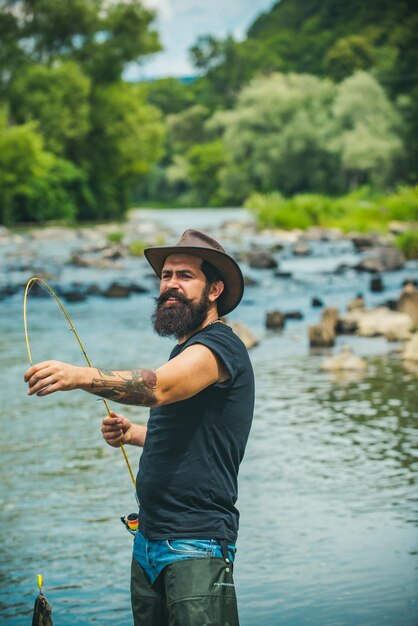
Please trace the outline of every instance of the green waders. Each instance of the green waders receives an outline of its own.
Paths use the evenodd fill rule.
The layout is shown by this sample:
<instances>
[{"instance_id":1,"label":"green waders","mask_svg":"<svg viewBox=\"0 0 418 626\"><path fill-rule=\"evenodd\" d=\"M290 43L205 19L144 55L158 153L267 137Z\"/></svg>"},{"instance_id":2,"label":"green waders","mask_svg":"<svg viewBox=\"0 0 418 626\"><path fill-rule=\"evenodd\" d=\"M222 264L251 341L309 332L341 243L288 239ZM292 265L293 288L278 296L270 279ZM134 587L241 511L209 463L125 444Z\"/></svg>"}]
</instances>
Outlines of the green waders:
<instances>
[{"instance_id":1,"label":"green waders","mask_svg":"<svg viewBox=\"0 0 418 626\"><path fill-rule=\"evenodd\" d=\"M237 604L232 571L232 563L227 563L222 558L192 558L171 563L161 573L152 587L135 559L132 560L131 591L132 607L135 626L239 626Z\"/></svg>"}]
</instances>

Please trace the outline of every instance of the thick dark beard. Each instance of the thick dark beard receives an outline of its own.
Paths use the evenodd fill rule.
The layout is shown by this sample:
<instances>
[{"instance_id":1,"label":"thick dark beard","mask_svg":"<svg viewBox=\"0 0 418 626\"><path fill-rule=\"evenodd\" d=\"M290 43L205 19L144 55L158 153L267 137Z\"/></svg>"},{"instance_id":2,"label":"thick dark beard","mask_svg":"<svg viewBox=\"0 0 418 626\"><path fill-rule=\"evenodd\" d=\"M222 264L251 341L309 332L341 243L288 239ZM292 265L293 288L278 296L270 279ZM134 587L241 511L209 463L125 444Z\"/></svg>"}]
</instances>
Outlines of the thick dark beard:
<instances>
[{"instance_id":1,"label":"thick dark beard","mask_svg":"<svg viewBox=\"0 0 418 626\"><path fill-rule=\"evenodd\" d=\"M208 297L209 291L209 285L206 285L199 302L195 304L174 290L170 290L156 298L156 306L152 316L152 320L154 329L158 335L166 337L172 336L178 339L193 332L203 324L206 319L211 303ZM168 306L164 303L171 297L175 297L181 303L174 306Z\"/></svg>"}]
</instances>

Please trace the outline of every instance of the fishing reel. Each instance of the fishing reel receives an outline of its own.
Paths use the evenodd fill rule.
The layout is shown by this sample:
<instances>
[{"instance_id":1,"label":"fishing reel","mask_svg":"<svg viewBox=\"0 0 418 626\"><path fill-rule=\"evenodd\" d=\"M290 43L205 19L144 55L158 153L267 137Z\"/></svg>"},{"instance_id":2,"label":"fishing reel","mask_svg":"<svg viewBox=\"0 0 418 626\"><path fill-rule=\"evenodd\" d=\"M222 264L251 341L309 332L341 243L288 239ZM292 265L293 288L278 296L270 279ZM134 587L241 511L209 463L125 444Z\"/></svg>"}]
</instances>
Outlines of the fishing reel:
<instances>
[{"instance_id":1,"label":"fishing reel","mask_svg":"<svg viewBox=\"0 0 418 626\"><path fill-rule=\"evenodd\" d=\"M138 513L131 513L120 518L121 521L130 534L135 535L138 529L139 518Z\"/></svg>"}]
</instances>

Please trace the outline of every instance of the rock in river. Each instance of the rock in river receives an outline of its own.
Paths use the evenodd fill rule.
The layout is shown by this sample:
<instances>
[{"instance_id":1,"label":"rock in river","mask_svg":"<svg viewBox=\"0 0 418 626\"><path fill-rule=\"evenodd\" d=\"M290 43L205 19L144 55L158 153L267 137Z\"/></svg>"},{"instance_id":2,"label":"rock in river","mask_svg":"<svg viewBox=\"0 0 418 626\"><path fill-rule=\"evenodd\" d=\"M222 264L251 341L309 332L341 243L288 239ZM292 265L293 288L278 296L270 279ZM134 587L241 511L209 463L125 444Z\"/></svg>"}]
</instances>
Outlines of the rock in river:
<instances>
[{"instance_id":1,"label":"rock in river","mask_svg":"<svg viewBox=\"0 0 418 626\"><path fill-rule=\"evenodd\" d=\"M266 328L276 330L283 328L285 323L285 317L280 311L276 310L274 311L267 312L266 317Z\"/></svg>"},{"instance_id":2,"label":"rock in river","mask_svg":"<svg viewBox=\"0 0 418 626\"><path fill-rule=\"evenodd\" d=\"M355 267L356 270L365 272L376 273L381 273L387 271L395 271L403 268L405 264L405 258L401 251L397 247L386 245L388 246L381 246L370 249L369 254L358 263Z\"/></svg>"},{"instance_id":3,"label":"rock in river","mask_svg":"<svg viewBox=\"0 0 418 626\"><path fill-rule=\"evenodd\" d=\"M310 347L332 347L335 343L336 332L338 321L338 310L333 307L328 307L323 310L320 323L318 324L309 326L308 328Z\"/></svg>"},{"instance_id":4,"label":"rock in river","mask_svg":"<svg viewBox=\"0 0 418 626\"><path fill-rule=\"evenodd\" d=\"M132 293L143 293L148 291L142 287L138 285L133 284L129 284L125 285L117 282L113 282L104 292L103 290L103 296L110 298L124 298L128 297Z\"/></svg>"},{"instance_id":5,"label":"rock in river","mask_svg":"<svg viewBox=\"0 0 418 626\"><path fill-rule=\"evenodd\" d=\"M365 310L355 309L341 317L343 324L355 324L357 327L357 335L364 336L370 337L382 335L392 341L402 341L407 340L413 327L413 323L410 317L404 313L393 311L385 307L377 307L379 308Z\"/></svg>"},{"instance_id":6,"label":"rock in river","mask_svg":"<svg viewBox=\"0 0 418 626\"><path fill-rule=\"evenodd\" d=\"M309 256L312 252L310 247L306 241L302 239L300 239L292 245L292 251L293 255L298 256Z\"/></svg>"},{"instance_id":7,"label":"rock in river","mask_svg":"<svg viewBox=\"0 0 418 626\"><path fill-rule=\"evenodd\" d=\"M321 324L313 325L309 326L308 330L309 334L309 341L311 347L330 347L334 346L335 342L335 333L332 327Z\"/></svg>"},{"instance_id":8,"label":"rock in river","mask_svg":"<svg viewBox=\"0 0 418 626\"><path fill-rule=\"evenodd\" d=\"M265 250L252 250L248 252L248 263L250 267L260 269L274 269L278 267L278 263L270 252Z\"/></svg>"}]
</instances>

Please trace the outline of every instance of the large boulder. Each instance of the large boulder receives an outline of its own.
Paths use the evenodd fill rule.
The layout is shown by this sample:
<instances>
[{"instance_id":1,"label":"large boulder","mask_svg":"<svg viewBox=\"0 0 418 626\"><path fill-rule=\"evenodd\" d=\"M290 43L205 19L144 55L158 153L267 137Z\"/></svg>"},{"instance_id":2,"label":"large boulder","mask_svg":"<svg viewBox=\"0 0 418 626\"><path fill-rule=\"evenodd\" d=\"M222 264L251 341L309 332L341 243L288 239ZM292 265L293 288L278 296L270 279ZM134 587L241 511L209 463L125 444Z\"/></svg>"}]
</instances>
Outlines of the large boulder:
<instances>
[{"instance_id":1,"label":"large boulder","mask_svg":"<svg viewBox=\"0 0 418 626\"><path fill-rule=\"evenodd\" d=\"M376 235L368 235L357 233L351 233L349 237L357 251L361 251L372 248L377 244L378 240Z\"/></svg>"},{"instance_id":2,"label":"large boulder","mask_svg":"<svg viewBox=\"0 0 418 626\"><path fill-rule=\"evenodd\" d=\"M410 317L404 313L393 311L386 307L377 307L379 308L366 310L354 309L341 318L343 324L357 326L357 335L370 337L382 335L392 341L403 341L408 339L413 327L413 323Z\"/></svg>"},{"instance_id":3,"label":"large boulder","mask_svg":"<svg viewBox=\"0 0 418 626\"><path fill-rule=\"evenodd\" d=\"M374 273L381 273L387 271L395 271L403 268L405 264L405 257L399 249L393 246L385 245L387 246L381 246L370 249L369 254L358 263L354 268L360 271Z\"/></svg>"}]
</instances>

